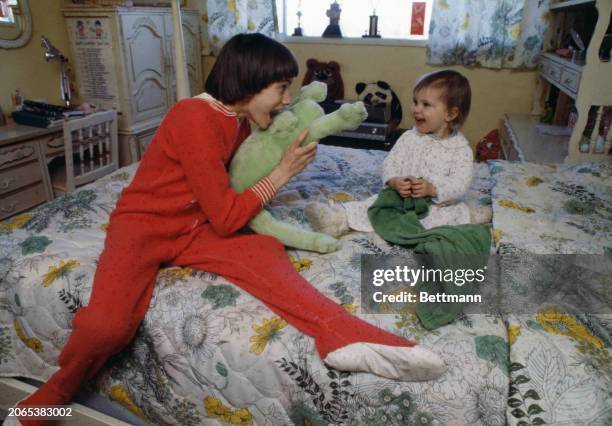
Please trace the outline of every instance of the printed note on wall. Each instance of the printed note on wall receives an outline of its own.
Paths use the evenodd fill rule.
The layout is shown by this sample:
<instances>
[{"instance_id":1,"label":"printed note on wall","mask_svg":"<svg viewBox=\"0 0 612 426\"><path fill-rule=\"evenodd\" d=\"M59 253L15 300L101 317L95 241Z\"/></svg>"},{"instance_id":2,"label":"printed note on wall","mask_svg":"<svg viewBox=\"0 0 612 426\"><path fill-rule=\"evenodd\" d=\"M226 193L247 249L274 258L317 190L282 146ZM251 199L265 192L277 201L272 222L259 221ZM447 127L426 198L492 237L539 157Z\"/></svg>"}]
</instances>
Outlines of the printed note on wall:
<instances>
[{"instance_id":1,"label":"printed note on wall","mask_svg":"<svg viewBox=\"0 0 612 426\"><path fill-rule=\"evenodd\" d=\"M74 47L73 65L75 69L78 85L78 95L82 101L95 104L98 108L105 109L116 108L118 104L118 90L116 78L114 71L115 66L109 18L99 17L92 18L88 17L74 17L67 20L70 41Z\"/></svg>"}]
</instances>

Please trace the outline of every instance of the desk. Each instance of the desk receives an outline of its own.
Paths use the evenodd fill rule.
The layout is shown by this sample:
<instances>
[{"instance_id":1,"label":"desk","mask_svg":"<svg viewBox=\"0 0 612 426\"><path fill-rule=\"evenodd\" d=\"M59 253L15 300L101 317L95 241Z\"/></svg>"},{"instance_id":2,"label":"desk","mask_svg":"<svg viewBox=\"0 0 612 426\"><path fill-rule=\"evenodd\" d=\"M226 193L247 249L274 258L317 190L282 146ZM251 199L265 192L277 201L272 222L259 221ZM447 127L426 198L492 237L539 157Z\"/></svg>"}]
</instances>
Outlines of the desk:
<instances>
[{"instance_id":1,"label":"desk","mask_svg":"<svg viewBox=\"0 0 612 426\"><path fill-rule=\"evenodd\" d=\"M37 205L53 199L53 193L47 164L49 159L64 154L64 146L62 128L47 129L15 124L0 127L0 220L29 209Z\"/></svg>"}]
</instances>

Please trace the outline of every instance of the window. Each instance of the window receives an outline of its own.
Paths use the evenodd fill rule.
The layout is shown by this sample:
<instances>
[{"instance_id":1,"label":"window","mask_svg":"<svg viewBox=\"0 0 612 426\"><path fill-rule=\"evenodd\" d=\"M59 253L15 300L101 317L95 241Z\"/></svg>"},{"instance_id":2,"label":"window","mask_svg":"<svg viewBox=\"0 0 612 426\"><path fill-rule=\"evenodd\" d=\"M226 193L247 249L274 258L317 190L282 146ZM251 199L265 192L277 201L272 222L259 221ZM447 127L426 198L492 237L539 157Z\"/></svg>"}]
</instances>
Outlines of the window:
<instances>
[{"instance_id":1,"label":"window","mask_svg":"<svg viewBox=\"0 0 612 426\"><path fill-rule=\"evenodd\" d=\"M17 0L0 0L0 24L6 23L7 24L12 24L15 22L13 8L17 6Z\"/></svg>"},{"instance_id":2,"label":"window","mask_svg":"<svg viewBox=\"0 0 612 426\"><path fill-rule=\"evenodd\" d=\"M368 33L370 26L370 17L375 9L378 18L377 29L380 36L385 39L418 40L427 40L428 36L433 0L337 0L341 10L339 23L343 37L359 38ZM304 37L320 37L330 22L329 17L325 14L334 0L276 0L279 28L279 32L286 36L291 36L298 25L298 12L301 12L300 26Z\"/></svg>"}]
</instances>

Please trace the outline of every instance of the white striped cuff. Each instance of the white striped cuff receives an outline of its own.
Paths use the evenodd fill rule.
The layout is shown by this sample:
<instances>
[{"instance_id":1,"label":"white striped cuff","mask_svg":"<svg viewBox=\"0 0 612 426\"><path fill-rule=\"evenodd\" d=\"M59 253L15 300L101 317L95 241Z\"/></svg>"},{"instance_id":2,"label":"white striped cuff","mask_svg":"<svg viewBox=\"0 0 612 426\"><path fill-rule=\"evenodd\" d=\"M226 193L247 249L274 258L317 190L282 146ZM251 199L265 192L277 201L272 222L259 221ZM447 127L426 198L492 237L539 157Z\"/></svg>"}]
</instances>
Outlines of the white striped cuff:
<instances>
[{"instance_id":1,"label":"white striped cuff","mask_svg":"<svg viewBox=\"0 0 612 426\"><path fill-rule=\"evenodd\" d=\"M267 176L263 178L253 186L251 188L261 200L262 206L269 202L274 196L277 190L271 180Z\"/></svg>"}]
</instances>

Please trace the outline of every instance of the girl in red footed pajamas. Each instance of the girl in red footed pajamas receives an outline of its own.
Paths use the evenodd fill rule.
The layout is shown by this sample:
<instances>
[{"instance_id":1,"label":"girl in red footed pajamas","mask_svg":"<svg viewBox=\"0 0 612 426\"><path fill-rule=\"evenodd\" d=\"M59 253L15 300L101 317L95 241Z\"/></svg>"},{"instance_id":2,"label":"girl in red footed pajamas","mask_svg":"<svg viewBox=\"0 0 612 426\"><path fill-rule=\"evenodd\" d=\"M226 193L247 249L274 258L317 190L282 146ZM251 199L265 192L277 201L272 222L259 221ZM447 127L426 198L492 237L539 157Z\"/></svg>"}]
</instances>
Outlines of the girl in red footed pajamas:
<instances>
[{"instance_id":1,"label":"girl in red footed pajamas","mask_svg":"<svg viewBox=\"0 0 612 426\"><path fill-rule=\"evenodd\" d=\"M433 377L431 373L381 370L363 365L363 343L372 343L368 350L388 350L382 356L401 367L408 362L413 369L432 366L419 359L416 365L404 351L411 348L418 356L429 357L434 354L417 351L412 343L373 326L347 313L344 308L322 295L295 271L279 241L267 235L236 234L272 197L278 188L299 172L315 157L316 142L300 148L305 132L288 148L279 165L266 177L240 194L231 189L227 169L234 152L249 134L248 118L261 128L267 128L271 120L270 114L291 102L288 92L291 79L297 75L297 65L293 56L284 46L260 34L236 35L223 48L206 83L208 93L178 102L163 120L131 183L124 191L111 216L104 248L99 261L89 304L78 311L73 320L73 331L59 358L60 369L34 394L20 403L19 407L61 405L72 399L82 382L93 377L110 356L124 348L134 336L148 308L160 263L204 270L221 275L262 301L279 316L314 339L318 352L328 365L351 371L369 371L386 377L423 379ZM23 424L39 424L43 422L19 418ZM355 360L351 358L356 353L361 355Z\"/></svg>"}]
</instances>

